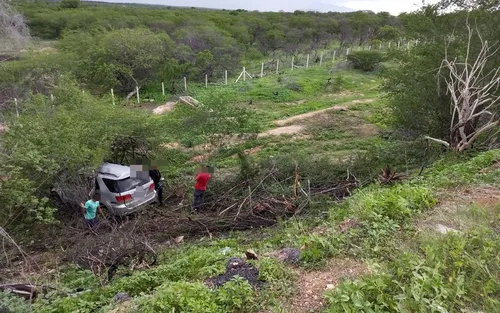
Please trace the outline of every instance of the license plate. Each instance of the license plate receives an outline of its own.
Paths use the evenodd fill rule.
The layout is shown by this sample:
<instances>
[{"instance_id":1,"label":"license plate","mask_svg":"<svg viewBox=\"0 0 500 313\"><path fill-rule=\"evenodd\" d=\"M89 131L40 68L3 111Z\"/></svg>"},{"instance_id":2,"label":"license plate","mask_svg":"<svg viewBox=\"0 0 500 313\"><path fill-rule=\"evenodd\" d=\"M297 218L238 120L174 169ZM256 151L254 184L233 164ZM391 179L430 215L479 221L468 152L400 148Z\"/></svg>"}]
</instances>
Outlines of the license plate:
<instances>
[{"instance_id":1,"label":"license plate","mask_svg":"<svg viewBox=\"0 0 500 313\"><path fill-rule=\"evenodd\" d=\"M136 197L144 197L146 193L145 192L143 188L144 187L136 187L135 193Z\"/></svg>"}]
</instances>

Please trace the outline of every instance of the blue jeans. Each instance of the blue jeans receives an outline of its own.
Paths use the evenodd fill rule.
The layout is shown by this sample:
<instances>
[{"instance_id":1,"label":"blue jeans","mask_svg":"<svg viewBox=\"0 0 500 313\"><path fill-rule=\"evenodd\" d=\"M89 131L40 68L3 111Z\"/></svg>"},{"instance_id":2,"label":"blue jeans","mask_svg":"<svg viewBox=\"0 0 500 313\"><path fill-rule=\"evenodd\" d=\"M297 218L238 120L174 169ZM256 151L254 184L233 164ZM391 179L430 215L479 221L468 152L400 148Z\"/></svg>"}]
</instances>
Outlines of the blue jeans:
<instances>
[{"instance_id":1,"label":"blue jeans","mask_svg":"<svg viewBox=\"0 0 500 313\"><path fill-rule=\"evenodd\" d=\"M204 199L205 191L195 189L194 194L193 208L194 210L198 210L201 209L204 203Z\"/></svg>"}]
</instances>

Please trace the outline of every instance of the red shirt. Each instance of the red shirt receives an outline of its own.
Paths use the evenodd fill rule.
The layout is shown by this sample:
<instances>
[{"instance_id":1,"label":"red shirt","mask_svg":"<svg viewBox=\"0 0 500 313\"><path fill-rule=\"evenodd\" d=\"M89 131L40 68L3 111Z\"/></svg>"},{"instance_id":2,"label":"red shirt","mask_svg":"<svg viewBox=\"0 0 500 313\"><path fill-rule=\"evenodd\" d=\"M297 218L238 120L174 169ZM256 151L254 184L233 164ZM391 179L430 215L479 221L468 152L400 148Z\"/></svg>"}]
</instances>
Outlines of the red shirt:
<instances>
[{"instance_id":1,"label":"red shirt","mask_svg":"<svg viewBox=\"0 0 500 313\"><path fill-rule=\"evenodd\" d=\"M196 176L196 183L194 187L197 190L205 191L209 180L210 180L211 176L210 174L206 173L201 173Z\"/></svg>"}]
</instances>

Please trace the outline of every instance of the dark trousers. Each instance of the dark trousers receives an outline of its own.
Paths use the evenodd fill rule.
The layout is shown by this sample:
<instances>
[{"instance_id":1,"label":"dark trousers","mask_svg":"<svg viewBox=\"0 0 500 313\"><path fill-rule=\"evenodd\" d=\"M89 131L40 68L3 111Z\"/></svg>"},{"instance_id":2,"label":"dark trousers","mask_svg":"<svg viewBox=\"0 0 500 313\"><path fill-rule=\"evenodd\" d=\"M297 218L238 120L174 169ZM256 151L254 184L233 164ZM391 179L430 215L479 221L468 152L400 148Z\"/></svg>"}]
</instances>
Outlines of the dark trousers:
<instances>
[{"instance_id":1,"label":"dark trousers","mask_svg":"<svg viewBox=\"0 0 500 313\"><path fill-rule=\"evenodd\" d=\"M194 194L193 210L198 210L202 208L204 203L204 199L205 191L195 189Z\"/></svg>"},{"instance_id":2,"label":"dark trousers","mask_svg":"<svg viewBox=\"0 0 500 313\"><path fill-rule=\"evenodd\" d=\"M158 200L160 204L163 204L163 190L162 186L160 182L156 183L155 184L155 189L157 193Z\"/></svg>"},{"instance_id":3,"label":"dark trousers","mask_svg":"<svg viewBox=\"0 0 500 313\"><path fill-rule=\"evenodd\" d=\"M87 226L91 228L93 228L99 224L99 221L97 217L96 217L92 219L87 219L86 222Z\"/></svg>"}]
</instances>

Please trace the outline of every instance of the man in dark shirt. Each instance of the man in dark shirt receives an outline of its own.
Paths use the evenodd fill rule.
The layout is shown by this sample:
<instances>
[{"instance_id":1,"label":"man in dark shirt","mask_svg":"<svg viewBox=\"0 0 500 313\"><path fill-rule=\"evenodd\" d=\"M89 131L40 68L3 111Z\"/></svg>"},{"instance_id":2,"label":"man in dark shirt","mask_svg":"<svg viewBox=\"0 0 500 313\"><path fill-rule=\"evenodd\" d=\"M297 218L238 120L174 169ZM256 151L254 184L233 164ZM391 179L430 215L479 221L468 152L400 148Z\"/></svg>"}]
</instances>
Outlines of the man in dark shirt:
<instances>
[{"instance_id":1,"label":"man in dark shirt","mask_svg":"<svg viewBox=\"0 0 500 313\"><path fill-rule=\"evenodd\" d=\"M160 206L163 205L163 199L161 181L162 179L161 174L156 165L153 165L149 171L149 174L153 181L155 185L155 189L157 193L159 204Z\"/></svg>"}]
</instances>

